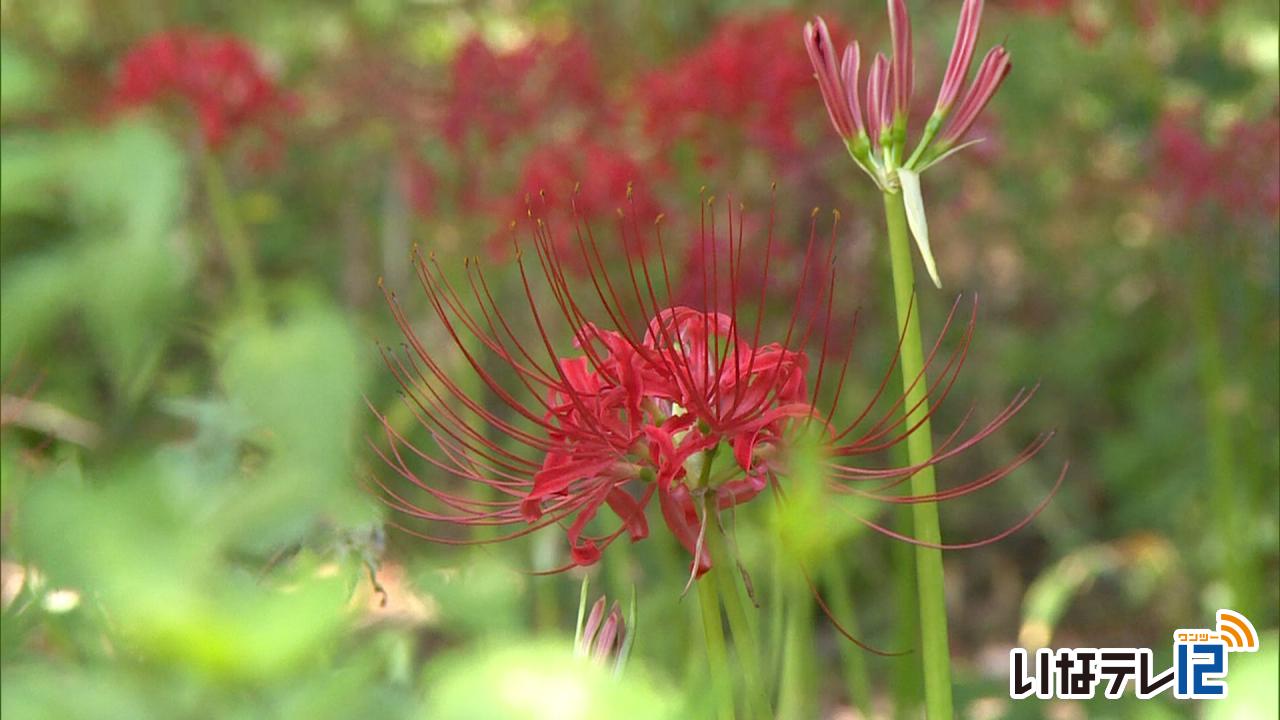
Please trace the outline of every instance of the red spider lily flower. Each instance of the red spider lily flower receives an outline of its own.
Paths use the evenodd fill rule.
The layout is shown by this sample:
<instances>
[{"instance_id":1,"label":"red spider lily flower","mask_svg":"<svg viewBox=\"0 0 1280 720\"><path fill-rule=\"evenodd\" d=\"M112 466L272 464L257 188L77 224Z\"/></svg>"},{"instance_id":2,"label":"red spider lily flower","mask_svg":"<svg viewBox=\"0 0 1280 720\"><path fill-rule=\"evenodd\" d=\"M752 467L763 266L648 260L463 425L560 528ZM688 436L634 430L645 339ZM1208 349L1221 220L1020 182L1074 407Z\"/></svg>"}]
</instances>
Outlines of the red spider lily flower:
<instances>
[{"instance_id":1,"label":"red spider lily flower","mask_svg":"<svg viewBox=\"0 0 1280 720\"><path fill-rule=\"evenodd\" d=\"M116 108L132 108L151 104L167 96L178 97L190 105L198 117L205 143L211 148L219 148L234 132L251 125L262 129L272 141L278 140L280 132L276 122L281 115L295 112L297 100L281 91L260 64L253 50L238 38L195 30L173 30L150 36L131 48L122 60L111 103Z\"/></svg>"},{"instance_id":2,"label":"red spider lily flower","mask_svg":"<svg viewBox=\"0 0 1280 720\"><path fill-rule=\"evenodd\" d=\"M898 169L918 173L960 148L959 144L1012 68L1009 56L1001 45L989 50L967 91L962 95L981 21L983 0L965 0L957 28L956 36L935 106L911 155L906 154L908 116L914 82L913 47L910 20L904 0L888 0L892 56L877 55L868 72L865 103L859 99L858 73L861 47L854 41L847 46L837 70L835 48L824 20L818 17L804 26L804 41L824 101L836 129L856 162L887 192L898 188ZM860 112L864 104L868 112L865 124Z\"/></svg>"},{"instance_id":3,"label":"red spider lily flower","mask_svg":"<svg viewBox=\"0 0 1280 720\"><path fill-rule=\"evenodd\" d=\"M422 523L405 531L449 545L501 541L559 524L568 540L572 565L590 565L623 533L634 543L651 532L646 511L655 497L664 526L689 552L695 577L711 567L701 541L711 518L703 507L725 511L768 491L782 498L789 483L788 452L797 434L817 429L825 439L832 490L890 503L940 502L985 489L1028 461L1049 439L1042 434L1006 465L970 482L926 496L901 495L896 489L919 469L958 456L1004 425L1032 396L1022 391L986 425L965 434L968 415L925 463L904 467L875 466L868 459L906 440L924 421L908 425L903 400L879 402L897 364L891 364L866 408L850 422L836 421L836 408L849 371L850 344L843 353L829 352L836 283L834 226L827 240L811 224L801 277L817 272L821 303L792 303L789 318L769 342L764 321L767 293L748 298L739 284L743 265L760 263L766 278L772 271L773 224L769 223L762 256L745 258L741 216L729 211L727 230L719 226L710 200L703 209L699 243L710 260L701 267L703 295L699 308L671 303L678 267L667 260L661 222L650 225L655 258L639 253L640 222L633 207L620 227L618 242L627 256L620 272L608 272L592 228L576 213L572 229L548 222L531 210L525 223L530 238L515 260L515 281L527 298L524 313L498 301L479 262L466 261L461 279L451 275L432 257L414 253L417 273L436 322L435 340L425 341L394 293L386 291L391 310L406 339L400 352L384 349L384 358L429 442L416 439L378 412L386 442L375 450L403 481L401 489L379 479L385 503ZM926 419L949 392L966 357L972 318L957 349L944 359L936 345L926 361L938 374L927 386ZM571 245L588 279L570 281L564 268ZM445 337L454 344L466 373L448 366L439 344ZM950 547L971 547L998 539L1029 523L1044 505L996 537ZM858 521L898 539L920 542L859 516ZM483 537L470 537L467 528L489 528Z\"/></svg>"}]
</instances>

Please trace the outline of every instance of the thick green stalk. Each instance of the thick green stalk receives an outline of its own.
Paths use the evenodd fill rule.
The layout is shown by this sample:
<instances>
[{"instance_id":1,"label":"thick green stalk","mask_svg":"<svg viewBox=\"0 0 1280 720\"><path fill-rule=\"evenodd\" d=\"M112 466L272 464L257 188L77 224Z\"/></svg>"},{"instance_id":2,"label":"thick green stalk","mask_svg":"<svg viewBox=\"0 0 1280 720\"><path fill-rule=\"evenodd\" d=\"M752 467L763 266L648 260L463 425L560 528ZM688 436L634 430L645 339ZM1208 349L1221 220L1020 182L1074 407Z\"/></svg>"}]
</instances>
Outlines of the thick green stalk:
<instances>
[{"instance_id":1,"label":"thick green stalk","mask_svg":"<svg viewBox=\"0 0 1280 720\"><path fill-rule=\"evenodd\" d=\"M926 418L927 381L923 376L924 368L919 305L916 296L910 243L902 192L884 194L898 330L902 339L900 360L905 398L906 428L916 428L907 438L908 459L912 465L925 464L933 455L930 424ZM929 720L949 720L952 716L952 692L943 571L941 550L917 545L915 552L926 713ZM934 502L912 504L913 531L915 538L924 543L940 544L941 536L937 507ZM925 467L910 477L910 488L913 495L931 495L937 491L933 468Z\"/></svg>"},{"instance_id":2,"label":"thick green stalk","mask_svg":"<svg viewBox=\"0 0 1280 720\"><path fill-rule=\"evenodd\" d=\"M744 600L745 590L736 571L736 561L728 550L727 543L717 519L715 494L708 491L704 504L704 520L707 524L705 536L706 547L713 566L708 576L698 582L702 584L714 582L718 585L720 600L724 607L735 649L735 658L740 671L750 716L764 720L772 718L767 686L761 669L759 644L756 637L756 629L747 612Z\"/></svg>"},{"instance_id":3,"label":"thick green stalk","mask_svg":"<svg viewBox=\"0 0 1280 720\"><path fill-rule=\"evenodd\" d=\"M896 625L894 635L894 647L909 648L915 646L919 637L918 599L914 561L914 548L906 543L894 543L891 553L894 570L894 582L893 595L896 608ZM894 716L900 720L915 720L919 718L923 691L921 673L917 670L917 658L912 654L895 659L892 664L892 692ZM895 520L901 527L910 527L912 523L911 508L907 506L900 506L892 509ZM905 448L898 448L901 462L907 463Z\"/></svg>"},{"instance_id":4,"label":"thick green stalk","mask_svg":"<svg viewBox=\"0 0 1280 720\"><path fill-rule=\"evenodd\" d=\"M716 703L716 709L718 720L734 720L733 687L721 616L719 595L716 583L711 579L705 577L696 582L699 600L707 659Z\"/></svg>"},{"instance_id":5,"label":"thick green stalk","mask_svg":"<svg viewBox=\"0 0 1280 720\"><path fill-rule=\"evenodd\" d=\"M243 309L251 314L258 314L263 308L260 284L254 268L253 255L235 207L234 201L216 156L206 150L203 157L205 185L210 207L231 273L236 294Z\"/></svg>"}]
</instances>

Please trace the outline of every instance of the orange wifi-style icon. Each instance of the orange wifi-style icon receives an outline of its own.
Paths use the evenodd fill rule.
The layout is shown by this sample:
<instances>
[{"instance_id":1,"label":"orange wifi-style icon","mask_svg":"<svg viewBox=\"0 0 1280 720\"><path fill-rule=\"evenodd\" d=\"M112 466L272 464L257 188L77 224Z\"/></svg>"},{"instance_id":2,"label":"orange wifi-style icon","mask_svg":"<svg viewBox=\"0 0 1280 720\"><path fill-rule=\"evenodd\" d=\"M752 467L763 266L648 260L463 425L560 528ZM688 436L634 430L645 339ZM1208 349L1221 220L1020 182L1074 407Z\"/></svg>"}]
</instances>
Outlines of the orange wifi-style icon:
<instances>
[{"instance_id":1,"label":"orange wifi-style icon","mask_svg":"<svg viewBox=\"0 0 1280 720\"><path fill-rule=\"evenodd\" d=\"M1221 608L1217 613L1217 629L1221 638L1230 651L1241 652L1252 652L1258 650L1258 636L1251 622L1244 616L1231 610Z\"/></svg>"}]
</instances>

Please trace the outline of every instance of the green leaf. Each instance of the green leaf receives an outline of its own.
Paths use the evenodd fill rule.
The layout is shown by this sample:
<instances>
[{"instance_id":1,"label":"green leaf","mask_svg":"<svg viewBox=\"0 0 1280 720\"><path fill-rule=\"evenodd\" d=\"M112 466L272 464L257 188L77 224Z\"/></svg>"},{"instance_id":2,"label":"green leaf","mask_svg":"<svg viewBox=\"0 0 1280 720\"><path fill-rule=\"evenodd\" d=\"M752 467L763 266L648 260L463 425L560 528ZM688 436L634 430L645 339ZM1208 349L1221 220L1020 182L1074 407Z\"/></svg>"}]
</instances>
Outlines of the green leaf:
<instances>
[{"instance_id":1,"label":"green leaf","mask_svg":"<svg viewBox=\"0 0 1280 720\"><path fill-rule=\"evenodd\" d=\"M901 167L897 172L903 194L908 224L925 264L930 277L937 288L942 288L929 240L929 232L920 185L919 174Z\"/></svg>"},{"instance_id":2,"label":"green leaf","mask_svg":"<svg viewBox=\"0 0 1280 720\"><path fill-rule=\"evenodd\" d=\"M357 353L355 336L344 317L332 308L306 308L279 326L255 324L239 329L228 347L221 375L230 396L246 408L251 416L272 433L272 447L314 470L347 467L353 431L359 408L362 371Z\"/></svg>"},{"instance_id":3,"label":"green leaf","mask_svg":"<svg viewBox=\"0 0 1280 720\"><path fill-rule=\"evenodd\" d=\"M573 656L567 645L522 644L506 641L497 647L450 658L436 663L430 674L436 681L429 695L426 712L421 717L437 720L469 720L475 718L503 718L507 720L586 720L597 718L613 718L617 720L657 720L687 716L678 712L680 697L669 688L659 687L633 663L624 676L615 679L609 671Z\"/></svg>"},{"instance_id":4,"label":"green leaf","mask_svg":"<svg viewBox=\"0 0 1280 720\"><path fill-rule=\"evenodd\" d=\"M0 368L7 372L12 369L14 363L33 356L50 333L57 329L57 323L76 306L78 295L77 287L81 278L79 258L73 253L63 250L44 254L37 257L14 260L5 267L0 284Z\"/></svg>"},{"instance_id":5,"label":"green leaf","mask_svg":"<svg viewBox=\"0 0 1280 720\"><path fill-rule=\"evenodd\" d=\"M1232 718L1272 718L1280 716L1280 696L1277 692L1276 679L1280 674L1280 635L1273 631L1261 633L1258 651L1231 653L1229 657L1229 689L1227 698L1205 703L1205 717L1209 720L1228 720Z\"/></svg>"},{"instance_id":6,"label":"green leaf","mask_svg":"<svg viewBox=\"0 0 1280 720\"><path fill-rule=\"evenodd\" d=\"M184 304L179 300L186 274L172 251L166 247L139 240L122 239L91 244L82 251L78 291L89 334L102 353L118 390L130 402L135 401L144 393L163 351L173 324Z\"/></svg>"},{"instance_id":7,"label":"green leaf","mask_svg":"<svg viewBox=\"0 0 1280 720\"><path fill-rule=\"evenodd\" d=\"M136 121L115 123L106 133L84 135L70 165L67 178L74 206L89 232L102 228L123 231L119 237L128 242L138 242L157 248L168 239L168 234L185 207L187 169L183 154L160 129L148 123Z\"/></svg>"},{"instance_id":8,"label":"green leaf","mask_svg":"<svg viewBox=\"0 0 1280 720\"><path fill-rule=\"evenodd\" d=\"M127 401L136 401L148 387L182 303L179 299L189 271L171 236L184 205L186 173L182 154L160 130L143 123L119 123L105 131L25 136L4 141L0 212L69 213L75 222L74 243L38 254L35 250L6 259L1 357L6 365L20 352L38 353L45 338L62 329L59 321L73 309L82 310L96 353L103 358L116 389Z\"/></svg>"},{"instance_id":9,"label":"green leaf","mask_svg":"<svg viewBox=\"0 0 1280 720\"><path fill-rule=\"evenodd\" d=\"M268 581L225 560L232 535L209 510L233 506L239 499L204 483L199 493L181 492L178 479L165 475L161 463L150 463L109 472L106 478L86 481L70 465L31 489L16 521L31 563L49 575L50 587L69 587L101 604L111 622L103 629L131 656L139 656L215 679L245 680L277 677L314 662L318 652L345 621L348 594L343 573L319 572L317 561L304 556ZM359 565L351 563L347 575L361 572Z\"/></svg>"},{"instance_id":10,"label":"green leaf","mask_svg":"<svg viewBox=\"0 0 1280 720\"><path fill-rule=\"evenodd\" d=\"M24 54L16 50L10 42L0 40L0 120L8 120L16 116L39 110L45 106L48 98L47 90L51 80L48 72Z\"/></svg>"},{"instance_id":11,"label":"green leaf","mask_svg":"<svg viewBox=\"0 0 1280 720\"><path fill-rule=\"evenodd\" d=\"M40 133L24 133L0 138L0 215L9 215L24 212L52 212L57 209L60 198L56 191L67 171L67 161L73 148L65 136Z\"/></svg>"},{"instance_id":12,"label":"green leaf","mask_svg":"<svg viewBox=\"0 0 1280 720\"><path fill-rule=\"evenodd\" d=\"M363 369L356 338L346 319L332 307L303 307L284 322L274 326L252 320L229 328L219 375L230 399L239 406L257 429L256 440L269 454L269 463L253 481L241 504L241 522L258 528L260 543L284 542L300 533L307 522L319 515L345 522L369 522L372 518L371 504L354 479L352 450L357 420L360 416Z\"/></svg>"}]
</instances>

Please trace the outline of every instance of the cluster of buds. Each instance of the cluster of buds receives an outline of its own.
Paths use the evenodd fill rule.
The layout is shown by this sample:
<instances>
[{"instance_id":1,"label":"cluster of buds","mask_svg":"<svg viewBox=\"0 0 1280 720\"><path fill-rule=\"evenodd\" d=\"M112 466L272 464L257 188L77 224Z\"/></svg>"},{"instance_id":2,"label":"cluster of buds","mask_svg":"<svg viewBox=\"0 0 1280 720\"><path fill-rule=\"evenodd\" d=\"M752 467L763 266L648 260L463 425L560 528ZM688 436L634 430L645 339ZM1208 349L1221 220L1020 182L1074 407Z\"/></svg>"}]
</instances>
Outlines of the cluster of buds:
<instances>
[{"instance_id":1,"label":"cluster of buds","mask_svg":"<svg viewBox=\"0 0 1280 720\"><path fill-rule=\"evenodd\" d=\"M895 192L901 184L900 172L905 171L917 174L966 145L959 144L1011 69L1010 57L1002 45L989 49L967 91L962 95L981 22L983 0L964 0L953 46L935 106L913 151L907 155L907 127L914 75L911 25L904 0L888 0L893 55L876 54L868 71L864 95L859 95L861 51L857 41L849 43L839 61L825 22L820 17L805 25L804 41L832 122L857 164L886 192Z\"/></svg>"},{"instance_id":2,"label":"cluster of buds","mask_svg":"<svg viewBox=\"0 0 1280 720\"><path fill-rule=\"evenodd\" d=\"M856 164L887 194L902 193L908 223L934 285L942 286L932 253L918 175L932 165L972 143L960 143L1012 67L1008 54L1000 44L988 51L967 91L962 95L981 22L982 0L964 0L954 43L934 109L913 151L907 155L907 127L914 75L911 25L904 0L887 0L893 56L877 53L868 72L865 90L866 119L859 91L861 55L857 41L848 44L837 67L836 52L825 23L820 17L804 26L804 40L829 116Z\"/></svg>"},{"instance_id":3,"label":"cluster of buds","mask_svg":"<svg viewBox=\"0 0 1280 720\"><path fill-rule=\"evenodd\" d=\"M613 673L620 674L624 669L633 644L636 619L636 597L633 589L627 616L624 621L619 603L615 600L606 614L607 597L601 596L592 606L590 612L586 614L589 580L584 576L581 590L574 644L574 652L577 657L585 658L599 666L612 666Z\"/></svg>"}]
</instances>

